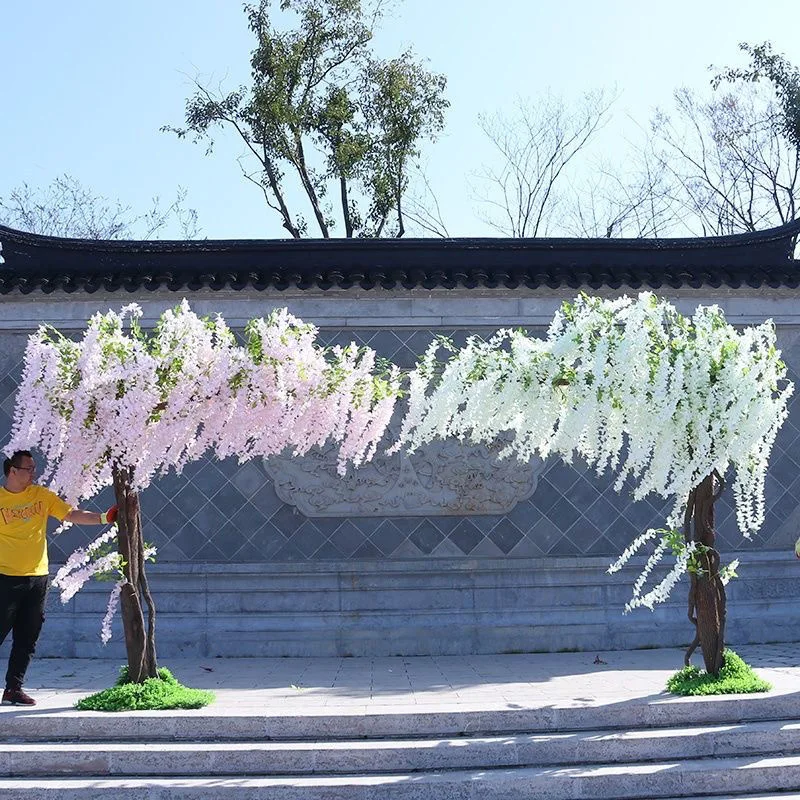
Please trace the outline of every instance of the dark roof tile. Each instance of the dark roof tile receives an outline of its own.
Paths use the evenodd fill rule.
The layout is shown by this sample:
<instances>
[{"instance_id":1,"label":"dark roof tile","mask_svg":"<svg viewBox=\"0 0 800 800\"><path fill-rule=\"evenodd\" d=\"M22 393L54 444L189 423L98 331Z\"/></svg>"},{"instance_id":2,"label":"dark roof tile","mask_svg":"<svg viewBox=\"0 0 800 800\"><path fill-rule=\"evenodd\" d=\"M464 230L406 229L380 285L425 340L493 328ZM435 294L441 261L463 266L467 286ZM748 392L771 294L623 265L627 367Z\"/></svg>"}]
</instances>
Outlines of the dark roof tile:
<instances>
[{"instance_id":1,"label":"dark roof tile","mask_svg":"<svg viewBox=\"0 0 800 800\"><path fill-rule=\"evenodd\" d=\"M796 287L800 284L800 262L792 260L793 241L800 230L800 219L787 225L766 231L722 237L653 240L633 239L471 239L192 241L171 242L97 241L51 238L0 227L3 262L0 266L0 293L42 291L84 292L158 290L187 291L253 288L257 290L362 289L508 288L649 288Z\"/></svg>"}]
</instances>

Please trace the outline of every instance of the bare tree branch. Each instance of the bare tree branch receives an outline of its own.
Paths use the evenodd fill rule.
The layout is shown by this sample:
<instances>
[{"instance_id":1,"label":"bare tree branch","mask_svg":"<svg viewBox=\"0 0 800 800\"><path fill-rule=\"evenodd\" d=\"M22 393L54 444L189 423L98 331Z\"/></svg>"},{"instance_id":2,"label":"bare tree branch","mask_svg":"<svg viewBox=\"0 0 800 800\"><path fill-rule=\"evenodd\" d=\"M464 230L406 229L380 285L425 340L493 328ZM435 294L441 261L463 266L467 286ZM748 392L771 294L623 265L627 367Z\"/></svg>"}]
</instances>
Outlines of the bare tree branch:
<instances>
[{"instance_id":1,"label":"bare tree branch","mask_svg":"<svg viewBox=\"0 0 800 800\"><path fill-rule=\"evenodd\" d=\"M703 234L726 234L756 230L788 221L796 216L796 189L800 175L798 152L786 139L780 127L775 124L778 109L763 88L756 85L745 85L702 102L696 94L685 89L676 92L676 110L674 116L659 114L653 123L654 147L661 164L672 176L681 203L689 213L686 219L692 229L694 220Z\"/></svg>"},{"instance_id":2,"label":"bare tree branch","mask_svg":"<svg viewBox=\"0 0 800 800\"><path fill-rule=\"evenodd\" d=\"M574 109L568 109L563 100L549 95L533 102L518 104L515 115L510 118L502 114L478 117L481 128L498 153L499 163L495 166L485 166L477 177L483 188L475 192L478 200L490 209L484 220L500 233L514 237L545 236L557 223L557 212L563 198L561 190L565 175L572 162L583 153L597 132L607 120L613 100L606 92L596 91L585 95Z\"/></svg>"},{"instance_id":3,"label":"bare tree branch","mask_svg":"<svg viewBox=\"0 0 800 800\"><path fill-rule=\"evenodd\" d=\"M162 208L160 198L153 198L152 205L145 213L135 214L130 207L95 194L83 186L76 178L66 174L58 177L45 187L32 187L26 183L11 190L6 197L0 197L0 222L18 229L51 236L91 239L117 239L128 238L149 239L176 223L181 233L181 239L197 238L199 234L196 211L185 207L187 191L179 187L175 199L166 208Z\"/></svg>"},{"instance_id":4,"label":"bare tree branch","mask_svg":"<svg viewBox=\"0 0 800 800\"><path fill-rule=\"evenodd\" d=\"M418 168L416 175L424 188L423 192L416 191L406 198L406 215L408 219L425 233L441 238L449 238L450 234L443 219L441 208L436 194L425 171Z\"/></svg>"}]
</instances>

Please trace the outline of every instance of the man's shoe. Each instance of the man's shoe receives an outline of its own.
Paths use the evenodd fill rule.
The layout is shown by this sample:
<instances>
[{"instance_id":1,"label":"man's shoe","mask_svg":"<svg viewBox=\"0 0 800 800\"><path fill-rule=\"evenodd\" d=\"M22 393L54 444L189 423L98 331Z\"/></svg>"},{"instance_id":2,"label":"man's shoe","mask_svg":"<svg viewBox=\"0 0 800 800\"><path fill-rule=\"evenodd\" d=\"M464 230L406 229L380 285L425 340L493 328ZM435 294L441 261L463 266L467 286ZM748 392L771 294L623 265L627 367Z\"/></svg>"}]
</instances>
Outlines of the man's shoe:
<instances>
[{"instance_id":1,"label":"man's shoe","mask_svg":"<svg viewBox=\"0 0 800 800\"><path fill-rule=\"evenodd\" d=\"M2 705L21 705L32 706L36 704L36 701L23 691L21 688L15 689L6 688L3 693L2 698Z\"/></svg>"}]
</instances>

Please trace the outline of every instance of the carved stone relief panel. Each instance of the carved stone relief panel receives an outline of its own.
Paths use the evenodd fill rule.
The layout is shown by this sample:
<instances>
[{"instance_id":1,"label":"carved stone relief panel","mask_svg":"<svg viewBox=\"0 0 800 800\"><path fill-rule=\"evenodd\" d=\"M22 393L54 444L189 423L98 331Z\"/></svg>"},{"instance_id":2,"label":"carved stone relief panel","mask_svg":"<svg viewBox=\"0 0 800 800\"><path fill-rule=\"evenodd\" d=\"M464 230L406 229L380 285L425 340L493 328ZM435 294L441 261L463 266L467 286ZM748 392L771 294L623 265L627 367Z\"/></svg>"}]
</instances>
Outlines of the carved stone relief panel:
<instances>
[{"instance_id":1,"label":"carved stone relief panel","mask_svg":"<svg viewBox=\"0 0 800 800\"><path fill-rule=\"evenodd\" d=\"M286 454L265 459L265 469L274 480L275 490L279 497L310 517L399 516L416 516L502 514L512 510L518 502L532 496L544 466L540 459L525 465L514 459L498 459L497 454L502 445L476 446L452 441L431 443L411 455L399 453L388 456L379 452L371 462L340 476L336 469L336 448L331 445L300 458Z\"/></svg>"}]
</instances>

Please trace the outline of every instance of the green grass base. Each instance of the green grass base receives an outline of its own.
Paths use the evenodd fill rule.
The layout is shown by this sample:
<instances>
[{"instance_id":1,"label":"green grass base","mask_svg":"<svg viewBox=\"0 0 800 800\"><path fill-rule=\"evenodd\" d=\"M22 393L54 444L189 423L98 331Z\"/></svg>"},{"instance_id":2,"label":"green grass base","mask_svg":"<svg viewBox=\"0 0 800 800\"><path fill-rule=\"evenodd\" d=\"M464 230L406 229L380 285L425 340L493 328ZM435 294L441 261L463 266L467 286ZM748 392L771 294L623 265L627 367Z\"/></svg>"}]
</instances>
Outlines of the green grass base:
<instances>
[{"instance_id":1,"label":"green grass base","mask_svg":"<svg viewBox=\"0 0 800 800\"><path fill-rule=\"evenodd\" d=\"M685 667L670 677L667 682L667 692L681 696L698 696L728 694L739 694L765 692L772 688L771 684L758 677L750 666L745 663L733 650L725 649L725 663L718 676L711 675L694 666Z\"/></svg>"},{"instance_id":2,"label":"green grass base","mask_svg":"<svg viewBox=\"0 0 800 800\"><path fill-rule=\"evenodd\" d=\"M203 707L214 701L216 695L211 691L188 688L179 683L167 668L159 668L157 678L150 678L140 684L128 682L128 669L126 665L120 669L120 675L115 686L84 698L77 702L75 707L80 710L107 711L194 709Z\"/></svg>"}]
</instances>

